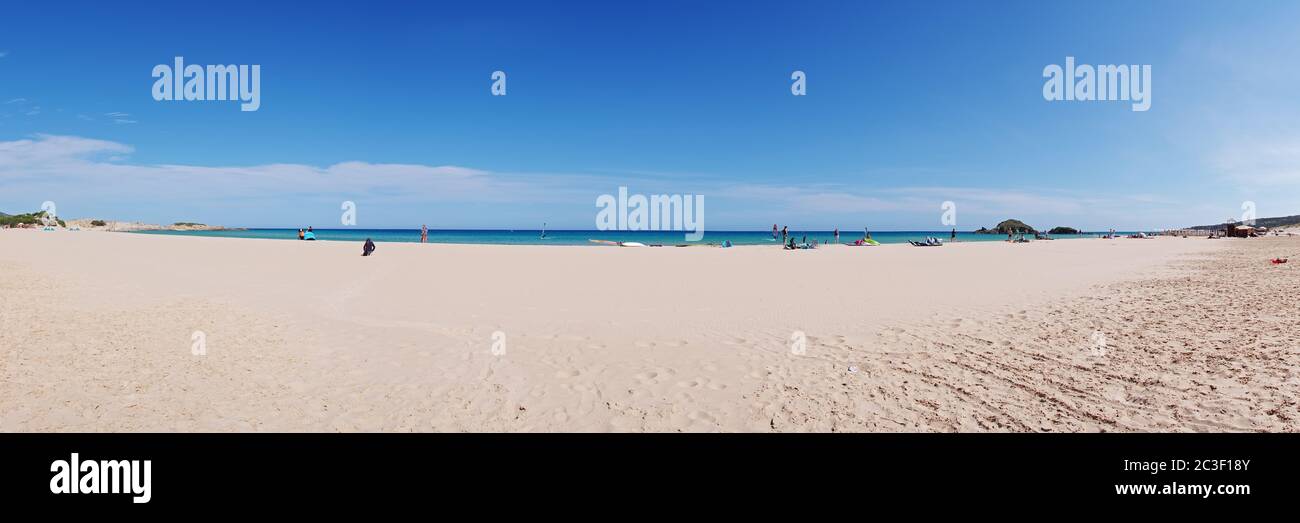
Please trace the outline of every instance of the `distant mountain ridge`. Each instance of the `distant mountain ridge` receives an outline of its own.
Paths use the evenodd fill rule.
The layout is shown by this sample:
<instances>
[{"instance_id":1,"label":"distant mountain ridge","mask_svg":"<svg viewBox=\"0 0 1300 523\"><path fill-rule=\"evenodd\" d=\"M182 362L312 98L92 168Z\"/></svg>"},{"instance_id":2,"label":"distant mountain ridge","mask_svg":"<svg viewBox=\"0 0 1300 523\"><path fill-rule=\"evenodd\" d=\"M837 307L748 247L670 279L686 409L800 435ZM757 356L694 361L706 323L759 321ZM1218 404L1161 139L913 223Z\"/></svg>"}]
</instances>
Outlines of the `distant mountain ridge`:
<instances>
[{"instance_id":1,"label":"distant mountain ridge","mask_svg":"<svg viewBox=\"0 0 1300 523\"><path fill-rule=\"evenodd\" d=\"M1259 218L1255 219L1254 226L1271 228L1291 226L1300 226L1300 215L1293 215L1291 216L1264 218ZM1237 221L1232 221L1223 223L1211 225L1204 225L1189 227L1186 229L1197 230L1220 230L1228 223L1237 224L1241 222Z\"/></svg>"}]
</instances>

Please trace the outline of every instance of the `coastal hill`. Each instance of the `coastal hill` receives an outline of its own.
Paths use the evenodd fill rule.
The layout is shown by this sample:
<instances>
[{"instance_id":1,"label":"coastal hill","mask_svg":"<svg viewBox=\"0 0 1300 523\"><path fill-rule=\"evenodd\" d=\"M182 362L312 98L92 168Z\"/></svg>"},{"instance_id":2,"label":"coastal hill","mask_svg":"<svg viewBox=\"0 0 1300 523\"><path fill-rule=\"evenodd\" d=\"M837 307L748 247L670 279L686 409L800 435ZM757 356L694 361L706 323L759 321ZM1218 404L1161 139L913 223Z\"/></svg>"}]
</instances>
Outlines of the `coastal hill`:
<instances>
[{"instance_id":1,"label":"coastal hill","mask_svg":"<svg viewBox=\"0 0 1300 523\"><path fill-rule=\"evenodd\" d=\"M1009 219L1001 222L992 229L982 227L974 232L981 234L1018 234L1023 233L1028 234L1032 234L1037 232L1034 228L1017 219Z\"/></svg>"},{"instance_id":2,"label":"coastal hill","mask_svg":"<svg viewBox=\"0 0 1300 523\"><path fill-rule=\"evenodd\" d=\"M170 225L162 225L139 222L129 222L84 218L64 220L57 219L58 226L88 230L129 231L162 230L187 231L227 230L227 227L188 222L177 222ZM13 215L0 212L0 228L33 228L43 226L44 211Z\"/></svg>"},{"instance_id":3,"label":"coastal hill","mask_svg":"<svg viewBox=\"0 0 1300 523\"><path fill-rule=\"evenodd\" d=\"M132 222L90 219L82 219L68 220L68 226L91 230L127 231L169 230L176 231L198 231L227 230L227 227L188 222L177 222L170 225L162 225L139 222Z\"/></svg>"},{"instance_id":4,"label":"coastal hill","mask_svg":"<svg viewBox=\"0 0 1300 523\"><path fill-rule=\"evenodd\" d=\"M1260 227L1274 228L1283 227L1300 227L1300 215L1268 218L1257 218L1255 221L1255 226ZM1189 227L1186 229L1197 230L1219 230L1223 229L1225 224L1229 223L1236 224L1241 223L1237 221L1232 221L1223 223L1211 225L1204 225Z\"/></svg>"},{"instance_id":5,"label":"coastal hill","mask_svg":"<svg viewBox=\"0 0 1300 523\"><path fill-rule=\"evenodd\" d=\"M21 227L31 227L40 226L44 224L45 211L37 211L35 212L15 215L11 215L0 212L0 227L12 228ZM65 222L61 219L56 219L59 226L65 226Z\"/></svg>"}]
</instances>

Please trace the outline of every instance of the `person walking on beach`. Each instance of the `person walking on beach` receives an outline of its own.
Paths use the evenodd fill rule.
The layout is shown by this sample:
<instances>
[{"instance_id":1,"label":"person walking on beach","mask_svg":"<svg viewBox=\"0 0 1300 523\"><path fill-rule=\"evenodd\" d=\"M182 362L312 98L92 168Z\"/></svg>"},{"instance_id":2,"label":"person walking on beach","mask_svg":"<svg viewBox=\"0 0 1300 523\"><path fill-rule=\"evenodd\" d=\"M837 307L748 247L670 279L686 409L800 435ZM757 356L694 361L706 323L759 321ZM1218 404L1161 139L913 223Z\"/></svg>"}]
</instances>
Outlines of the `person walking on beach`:
<instances>
[{"instance_id":1,"label":"person walking on beach","mask_svg":"<svg viewBox=\"0 0 1300 523\"><path fill-rule=\"evenodd\" d=\"M427 243L428 233L427 225L422 225L421 232L421 243Z\"/></svg>"},{"instance_id":2,"label":"person walking on beach","mask_svg":"<svg viewBox=\"0 0 1300 523\"><path fill-rule=\"evenodd\" d=\"M363 256L370 256L374 252L376 247L374 243L371 238L367 238L363 246Z\"/></svg>"}]
</instances>

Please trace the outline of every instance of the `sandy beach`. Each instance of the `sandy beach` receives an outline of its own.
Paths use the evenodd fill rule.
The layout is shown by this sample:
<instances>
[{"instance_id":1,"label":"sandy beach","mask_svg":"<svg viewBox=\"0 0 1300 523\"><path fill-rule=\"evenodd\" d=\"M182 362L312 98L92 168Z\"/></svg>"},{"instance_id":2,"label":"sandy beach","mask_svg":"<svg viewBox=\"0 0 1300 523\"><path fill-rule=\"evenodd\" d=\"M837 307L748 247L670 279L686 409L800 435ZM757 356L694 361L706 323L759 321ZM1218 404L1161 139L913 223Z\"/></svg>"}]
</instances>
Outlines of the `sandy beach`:
<instances>
[{"instance_id":1,"label":"sandy beach","mask_svg":"<svg viewBox=\"0 0 1300 523\"><path fill-rule=\"evenodd\" d=\"M1296 431L1300 390L1299 262L1273 266L1267 259L1300 253L1300 239L1091 239L953 244L938 248L833 246L795 253L772 247L659 248L382 244L374 257L361 257L359 244L165 236L89 231L5 230L0 239L0 431ZM192 354L199 331L206 354Z\"/></svg>"}]
</instances>

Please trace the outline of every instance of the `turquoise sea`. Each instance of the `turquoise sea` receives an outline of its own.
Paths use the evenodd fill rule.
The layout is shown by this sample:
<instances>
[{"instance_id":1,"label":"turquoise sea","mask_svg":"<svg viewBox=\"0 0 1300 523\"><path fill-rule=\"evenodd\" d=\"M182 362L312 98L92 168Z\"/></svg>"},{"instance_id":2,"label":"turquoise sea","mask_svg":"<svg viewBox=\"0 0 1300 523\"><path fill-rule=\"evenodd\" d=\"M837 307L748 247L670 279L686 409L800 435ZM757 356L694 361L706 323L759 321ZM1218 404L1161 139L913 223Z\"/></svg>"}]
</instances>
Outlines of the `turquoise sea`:
<instances>
[{"instance_id":1,"label":"turquoise sea","mask_svg":"<svg viewBox=\"0 0 1300 523\"><path fill-rule=\"evenodd\" d=\"M598 245L588 240L630 241L653 245L719 244L727 240L736 245L776 245L780 240L773 241L771 231L708 231L699 242L686 242L682 231L625 231L557 230L547 231L544 238L540 230L431 230L429 234L429 243L464 244L554 245ZM361 242L368 238L376 242L400 242L419 243L421 232L417 229L349 229L315 229L317 240ZM183 236L224 237L290 240L297 240L297 229L267 228L212 231L141 231L136 234L158 234ZM872 238L883 244L901 243L933 236L949 241L950 231L872 231ZM833 241L833 231L791 231L797 242L802 242L805 236L809 242L827 243ZM1007 239L1005 235L957 232L957 241L1001 241ZM840 243L849 243L864 236L862 231L841 231ZM1086 233L1082 235L1063 235L1054 237L1062 239L1095 237L1103 233Z\"/></svg>"}]
</instances>

